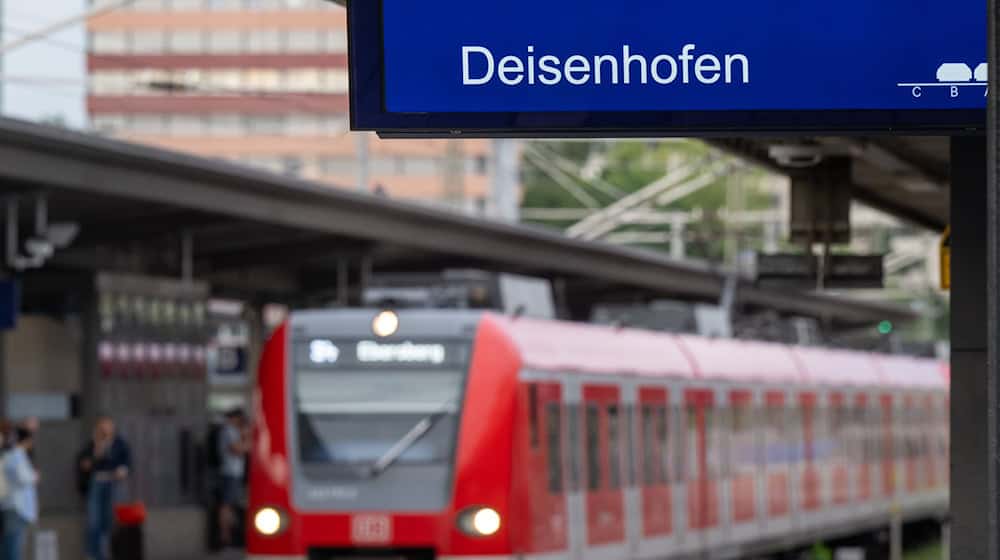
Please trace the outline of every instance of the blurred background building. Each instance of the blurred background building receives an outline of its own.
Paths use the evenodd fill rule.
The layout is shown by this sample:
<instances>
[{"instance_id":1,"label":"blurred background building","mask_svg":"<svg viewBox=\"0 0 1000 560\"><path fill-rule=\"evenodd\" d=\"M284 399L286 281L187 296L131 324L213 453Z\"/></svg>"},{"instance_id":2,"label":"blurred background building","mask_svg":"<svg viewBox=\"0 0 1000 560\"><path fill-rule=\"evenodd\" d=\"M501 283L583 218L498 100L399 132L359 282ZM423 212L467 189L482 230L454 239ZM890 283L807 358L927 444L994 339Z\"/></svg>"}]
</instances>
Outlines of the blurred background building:
<instances>
[{"instance_id":1,"label":"blurred background building","mask_svg":"<svg viewBox=\"0 0 1000 560\"><path fill-rule=\"evenodd\" d=\"M93 129L115 137L233 161L335 185L398 198L451 206L466 212L483 214L489 212L492 142L485 140L382 141L370 134L348 134L348 91L346 14L344 8L318 0L140 0L87 20L89 85L87 107ZM114 0L97 0L96 5L121 3Z\"/></svg>"}]
</instances>

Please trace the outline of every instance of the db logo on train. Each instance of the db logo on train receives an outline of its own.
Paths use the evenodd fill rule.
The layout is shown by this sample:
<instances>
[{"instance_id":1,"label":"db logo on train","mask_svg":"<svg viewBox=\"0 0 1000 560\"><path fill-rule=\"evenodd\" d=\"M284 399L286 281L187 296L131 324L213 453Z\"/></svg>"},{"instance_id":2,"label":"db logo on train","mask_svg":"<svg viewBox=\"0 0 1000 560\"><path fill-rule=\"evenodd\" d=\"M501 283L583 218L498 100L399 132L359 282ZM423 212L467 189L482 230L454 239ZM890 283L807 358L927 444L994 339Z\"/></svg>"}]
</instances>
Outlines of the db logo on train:
<instances>
[{"instance_id":1,"label":"db logo on train","mask_svg":"<svg viewBox=\"0 0 1000 560\"><path fill-rule=\"evenodd\" d=\"M391 541L392 534L391 521L389 515L375 514L363 514L352 517L352 541L357 544L385 544Z\"/></svg>"}]
</instances>

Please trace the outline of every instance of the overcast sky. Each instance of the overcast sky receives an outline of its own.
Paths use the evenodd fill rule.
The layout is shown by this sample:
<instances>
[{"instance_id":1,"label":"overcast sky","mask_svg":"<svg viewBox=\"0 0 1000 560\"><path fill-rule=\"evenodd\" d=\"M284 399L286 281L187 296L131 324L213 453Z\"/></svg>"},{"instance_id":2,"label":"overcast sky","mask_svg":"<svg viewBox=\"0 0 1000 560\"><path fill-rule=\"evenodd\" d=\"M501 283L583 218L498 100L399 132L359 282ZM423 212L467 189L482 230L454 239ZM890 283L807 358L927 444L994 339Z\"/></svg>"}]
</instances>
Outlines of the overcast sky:
<instances>
[{"instance_id":1,"label":"overcast sky","mask_svg":"<svg viewBox=\"0 0 1000 560\"><path fill-rule=\"evenodd\" d=\"M36 120L60 117L75 129L86 125L85 98L85 29L82 23L10 52L3 59L3 91L2 110L5 115ZM87 9L87 0L0 0L3 12L2 25L3 38L0 43L6 43L15 37L41 28L51 23L81 14Z\"/></svg>"}]
</instances>

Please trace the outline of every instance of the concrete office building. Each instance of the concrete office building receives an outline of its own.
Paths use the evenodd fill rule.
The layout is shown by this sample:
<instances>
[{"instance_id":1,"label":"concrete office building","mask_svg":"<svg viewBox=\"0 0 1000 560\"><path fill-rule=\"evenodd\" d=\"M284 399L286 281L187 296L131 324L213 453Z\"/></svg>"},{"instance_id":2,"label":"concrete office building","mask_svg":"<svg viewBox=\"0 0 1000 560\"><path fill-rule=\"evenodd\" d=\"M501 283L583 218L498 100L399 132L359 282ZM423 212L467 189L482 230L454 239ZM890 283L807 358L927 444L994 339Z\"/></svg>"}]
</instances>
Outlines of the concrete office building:
<instances>
[{"instance_id":1,"label":"concrete office building","mask_svg":"<svg viewBox=\"0 0 1000 560\"><path fill-rule=\"evenodd\" d=\"M223 158L349 188L362 188L397 198L452 205L473 214L486 211L490 179L491 143L480 140L381 141L372 135L348 134L348 98L346 10L324 0L140 0L89 20L89 77L88 108L93 128L115 137L194 153L202 156ZM95 0L99 6L112 0Z\"/></svg>"}]
</instances>

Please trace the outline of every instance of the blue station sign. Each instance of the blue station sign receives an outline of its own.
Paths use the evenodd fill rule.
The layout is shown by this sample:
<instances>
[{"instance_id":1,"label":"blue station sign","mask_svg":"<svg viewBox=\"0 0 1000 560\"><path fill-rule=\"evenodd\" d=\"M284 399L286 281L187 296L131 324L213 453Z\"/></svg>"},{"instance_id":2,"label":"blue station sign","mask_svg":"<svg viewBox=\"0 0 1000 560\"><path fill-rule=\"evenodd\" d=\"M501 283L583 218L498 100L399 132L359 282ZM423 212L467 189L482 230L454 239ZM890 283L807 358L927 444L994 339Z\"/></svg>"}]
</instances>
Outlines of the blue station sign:
<instances>
[{"instance_id":1,"label":"blue station sign","mask_svg":"<svg viewBox=\"0 0 1000 560\"><path fill-rule=\"evenodd\" d=\"M352 126L387 133L499 135L722 134L728 132L961 132L984 128L987 87L986 11L981 0L841 0L831 3L783 0L675 2L658 0L508 0L501 2L470 2L466 0L355 0L349 6Z\"/></svg>"}]
</instances>

